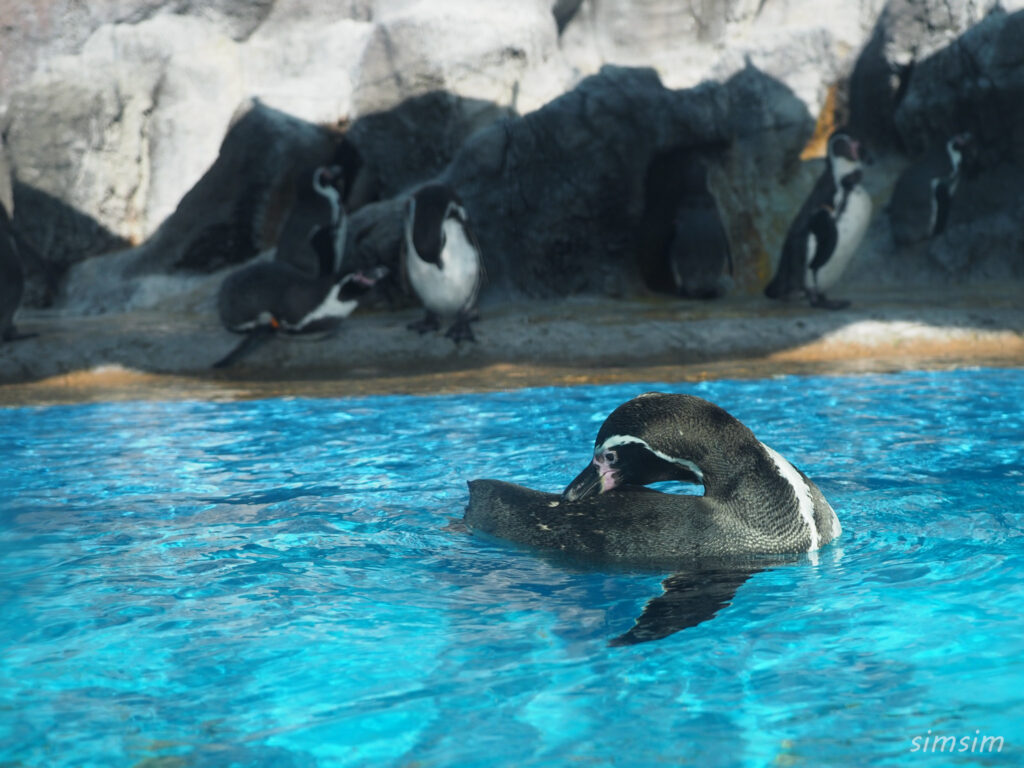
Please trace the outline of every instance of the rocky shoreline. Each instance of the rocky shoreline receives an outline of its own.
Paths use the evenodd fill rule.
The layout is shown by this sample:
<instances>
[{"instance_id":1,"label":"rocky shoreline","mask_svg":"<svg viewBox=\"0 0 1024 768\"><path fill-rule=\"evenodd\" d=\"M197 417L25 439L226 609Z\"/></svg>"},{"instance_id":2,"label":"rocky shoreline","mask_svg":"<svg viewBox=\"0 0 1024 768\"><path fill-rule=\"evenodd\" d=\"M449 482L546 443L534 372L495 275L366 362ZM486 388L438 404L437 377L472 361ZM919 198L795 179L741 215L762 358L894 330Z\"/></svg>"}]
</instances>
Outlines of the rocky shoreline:
<instances>
[{"instance_id":1,"label":"rocky shoreline","mask_svg":"<svg viewBox=\"0 0 1024 768\"><path fill-rule=\"evenodd\" d=\"M988 286L982 290L855 295L853 307L836 313L745 297L709 302L681 301L659 296L626 300L581 297L560 301L513 302L485 308L477 329L478 343L456 346L440 334L421 337L405 329L405 324L419 316L419 310L356 312L335 335L321 339L276 338L228 371L213 371L208 367L239 340L222 330L213 317L150 312L74 317L39 311L23 313L19 327L39 336L0 347L0 405L118 399L231 399L280 395L336 396L374 394L455 392L622 381L661 381L756 377L797 373L864 372L977 365L1024 366L1024 308L1013 286Z\"/></svg>"}]
</instances>

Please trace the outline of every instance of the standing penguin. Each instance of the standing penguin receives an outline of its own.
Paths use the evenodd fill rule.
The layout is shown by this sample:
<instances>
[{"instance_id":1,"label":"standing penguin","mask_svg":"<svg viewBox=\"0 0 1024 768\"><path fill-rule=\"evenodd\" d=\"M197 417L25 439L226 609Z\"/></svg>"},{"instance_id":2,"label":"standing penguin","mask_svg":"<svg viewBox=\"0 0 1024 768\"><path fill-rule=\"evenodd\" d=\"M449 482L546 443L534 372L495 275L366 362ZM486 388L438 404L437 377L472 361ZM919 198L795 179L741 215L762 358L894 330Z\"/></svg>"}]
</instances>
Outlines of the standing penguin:
<instances>
[{"instance_id":1,"label":"standing penguin","mask_svg":"<svg viewBox=\"0 0 1024 768\"><path fill-rule=\"evenodd\" d=\"M684 170L683 190L673 222L673 235L668 247L668 259L676 291L681 297L706 299L724 296L731 284L731 279L724 274L725 267L732 276L733 266L729 243L715 200L708 187L706 165L696 157Z\"/></svg>"},{"instance_id":2,"label":"standing penguin","mask_svg":"<svg viewBox=\"0 0 1024 768\"><path fill-rule=\"evenodd\" d=\"M864 236L871 218L872 208L870 197L862 185L862 153L859 143L842 131L835 131L829 139L826 170L819 178L814 188L789 228L775 276L764 292L769 298L784 299L801 292L808 296L811 306L828 309L842 309L850 302L829 300L824 292L835 284L846 268Z\"/></svg>"},{"instance_id":3,"label":"standing penguin","mask_svg":"<svg viewBox=\"0 0 1024 768\"><path fill-rule=\"evenodd\" d=\"M19 251L14 239L11 222L4 204L0 201L0 341L11 341L29 337L18 333L13 322L13 317L20 304L24 290L24 275Z\"/></svg>"},{"instance_id":4,"label":"standing penguin","mask_svg":"<svg viewBox=\"0 0 1024 768\"><path fill-rule=\"evenodd\" d=\"M246 339L213 367L227 367L257 347L278 331L290 333L308 333L332 328L355 309L359 299L388 271L384 267L342 274L347 217L335 194L336 208L332 211L333 224L314 228L309 240L318 258L318 272L313 277L292 264L283 261L261 262L244 267L226 277L218 292L218 312L223 325L232 332L246 334ZM314 175L314 188L325 185L327 177L320 168Z\"/></svg>"},{"instance_id":5,"label":"standing penguin","mask_svg":"<svg viewBox=\"0 0 1024 768\"><path fill-rule=\"evenodd\" d=\"M408 328L423 333L440 328L440 318L454 317L453 323L445 335L457 344L462 340L476 341L469 323L476 318L476 302L484 274L480 247L470 227L467 212L453 189L445 184L431 184L418 189L407 203L405 221L405 246L403 250L404 269L410 283L427 311L423 320L409 324Z\"/></svg>"},{"instance_id":6,"label":"standing penguin","mask_svg":"<svg viewBox=\"0 0 1024 768\"><path fill-rule=\"evenodd\" d=\"M906 169L898 179L888 208L894 242L898 246L906 246L937 235L943 231L947 223L952 199L956 191L964 152L971 139L970 133L963 133L952 137L942 145L934 147L923 158Z\"/></svg>"},{"instance_id":7,"label":"standing penguin","mask_svg":"<svg viewBox=\"0 0 1024 768\"><path fill-rule=\"evenodd\" d=\"M315 227L310 231L310 240L319 259L323 248L328 247L334 258L330 274L336 274L340 269L348 231L348 217L342 202L339 187L345 186L342 167L336 165L317 168L313 176L313 189L327 202L329 223L325 226ZM333 239L329 242L317 247L316 238L329 236ZM319 260L321 275L323 273L324 262Z\"/></svg>"}]
</instances>

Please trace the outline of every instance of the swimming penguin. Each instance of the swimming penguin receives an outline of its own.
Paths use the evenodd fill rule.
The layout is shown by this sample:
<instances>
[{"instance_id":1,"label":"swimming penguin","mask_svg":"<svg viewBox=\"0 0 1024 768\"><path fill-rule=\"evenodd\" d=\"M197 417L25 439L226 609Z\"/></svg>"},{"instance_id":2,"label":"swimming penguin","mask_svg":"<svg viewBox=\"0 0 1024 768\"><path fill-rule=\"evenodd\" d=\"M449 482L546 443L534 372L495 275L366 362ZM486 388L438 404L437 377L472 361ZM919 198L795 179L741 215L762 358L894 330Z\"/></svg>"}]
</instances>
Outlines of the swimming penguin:
<instances>
[{"instance_id":1,"label":"swimming penguin","mask_svg":"<svg viewBox=\"0 0 1024 768\"><path fill-rule=\"evenodd\" d=\"M848 306L850 302L829 300L824 292L835 284L846 268L864 236L871 218L872 206L870 197L861 184L863 153L858 142L842 131L832 133L828 143L826 168L789 229L775 276L764 292L769 298L784 299L802 291L808 298L811 306L828 309L838 309Z\"/></svg>"},{"instance_id":2,"label":"swimming penguin","mask_svg":"<svg viewBox=\"0 0 1024 768\"><path fill-rule=\"evenodd\" d=\"M583 560L673 570L676 574L664 582L665 594L650 601L634 627L612 643L622 645L656 639L707 620L732 599L737 588L753 574L785 558L815 552L842 533L838 517L814 482L722 408L698 397L682 394L646 393L617 407L599 429L591 462L559 495L494 480L471 480L469 502L464 518L470 528L518 543ZM704 496L662 493L641 486L666 479L704 485Z\"/></svg>"},{"instance_id":3,"label":"swimming penguin","mask_svg":"<svg viewBox=\"0 0 1024 768\"><path fill-rule=\"evenodd\" d=\"M729 243L715 200L708 187L706 166L700 159L695 159L686 166L683 192L673 222L673 235L668 248L668 259L676 291L681 297L701 299L717 298L727 293L731 285L731 278L724 274L725 268L732 276L733 266Z\"/></svg>"},{"instance_id":4,"label":"swimming penguin","mask_svg":"<svg viewBox=\"0 0 1024 768\"><path fill-rule=\"evenodd\" d=\"M952 137L942 145L935 147L920 160L907 168L898 179L888 208L894 242L898 246L905 246L940 234L945 228L948 218L952 199L956 191L964 152L971 139L970 133L963 133Z\"/></svg>"},{"instance_id":5,"label":"swimming penguin","mask_svg":"<svg viewBox=\"0 0 1024 768\"><path fill-rule=\"evenodd\" d=\"M4 204L0 201L0 341L13 341L31 337L36 334L19 334L12 319L22 300L25 282L21 257L13 233L11 221Z\"/></svg>"},{"instance_id":6,"label":"swimming penguin","mask_svg":"<svg viewBox=\"0 0 1024 768\"><path fill-rule=\"evenodd\" d=\"M276 332L307 333L331 329L355 309L359 300L389 271L384 267L342 274L338 227L320 227L311 236L312 243L319 257L319 273L314 277L285 262L275 261L252 264L229 275L221 285L218 296L218 309L221 322L229 331L248 334L243 341L214 367L227 367L261 344Z\"/></svg>"},{"instance_id":7,"label":"swimming penguin","mask_svg":"<svg viewBox=\"0 0 1024 768\"><path fill-rule=\"evenodd\" d=\"M464 340L476 341L469 323L476 319L476 302L484 274L480 247L470 227L467 213L453 188L443 184L430 184L417 190L407 203L405 219L404 270L412 287L423 304L427 314L422 320L409 324L408 328L422 333L440 329L440 318L455 318L445 335L457 343Z\"/></svg>"}]
</instances>

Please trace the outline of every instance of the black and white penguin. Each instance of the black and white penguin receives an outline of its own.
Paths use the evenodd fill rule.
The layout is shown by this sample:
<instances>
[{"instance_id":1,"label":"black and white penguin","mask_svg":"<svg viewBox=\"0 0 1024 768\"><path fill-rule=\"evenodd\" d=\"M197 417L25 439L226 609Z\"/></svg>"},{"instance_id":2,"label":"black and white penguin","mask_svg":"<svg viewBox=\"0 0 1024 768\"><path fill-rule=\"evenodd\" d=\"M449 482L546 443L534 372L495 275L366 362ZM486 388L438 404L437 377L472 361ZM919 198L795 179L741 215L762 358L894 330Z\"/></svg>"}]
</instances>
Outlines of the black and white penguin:
<instances>
[{"instance_id":1,"label":"black and white penguin","mask_svg":"<svg viewBox=\"0 0 1024 768\"><path fill-rule=\"evenodd\" d=\"M675 574L664 582L665 594L650 601L632 629L612 643L620 645L656 639L707 620L731 600L737 588L755 572L807 553L813 559L817 550L842 534L838 517L814 482L725 410L701 398L683 394L646 393L617 407L599 429L592 460L559 496L493 480L471 480L469 504L464 519L470 528L501 538L581 560L674 570ZM704 496L663 493L641 487L665 479L704 485Z\"/></svg>"},{"instance_id":2,"label":"black and white penguin","mask_svg":"<svg viewBox=\"0 0 1024 768\"><path fill-rule=\"evenodd\" d=\"M12 225L5 206L0 201L0 341L11 341L29 337L17 332L13 319L22 299L25 281L21 257L14 237Z\"/></svg>"},{"instance_id":3,"label":"black and white penguin","mask_svg":"<svg viewBox=\"0 0 1024 768\"><path fill-rule=\"evenodd\" d=\"M318 167L313 174L313 188L323 199L327 205L328 225L314 227L310 232L310 239L319 260L322 248L317 247L315 238L327 236L325 230L332 238L329 246L334 254L334 263L330 274L337 274L340 269L346 243L348 228L348 216L342 201L341 190L345 182L342 167L335 165L326 167ZM324 264L319 261L321 274Z\"/></svg>"},{"instance_id":4,"label":"black and white penguin","mask_svg":"<svg viewBox=\"0 0 1024 768\"><path fill-rule=\"evenodd\" d=\"M686 166L682 193L673 221L673 234L668 247L668 260L676 291L681 297L701 299L717 298L726 294L731 286L733 267L730 246L715 199L708 188L706 164L696 158Z\"/></svg>"},{"instance_id":5,"label":"black and white penguin","mask_svg":"<svg viewBox=\"0 0 1024 768\"><path fill-rule=\"evenodd\" d=\"M971 139L970 134L964 133L952 137L942 145L935 147L920 160L907 168L898 179L888 208L894 242L898 246L906 246L940 234L947 224L952 199L957 189L964 152Z\"/></svg>"},{"instance_id":6,"label":"black and white penguin","mask_svg":"<svg viewBox=\"0 0 1024 768\"><path fill-rule=\"evenodd\" d=\"M476 303L484 274L480 248L470 226L468 215L455 191L449 185L431 184L418 189L411 197L406 206L403 258L405 274L427 313L422 320L409 324L408 328L423 333L439 329L441 318L453 318L453 322L445 335L457 343L464 340L476 341L469 323L476 319Z\"/></svg>"},{"instance_id":7,"label":"black and white penguin","mask_svg":"<svg viewBox=\"0 0 1024 768\"><path fill-rule=\"evenodd\" d=\"M218 311L222 323L229 331L246 334L246 339L213 367L227 367L277 332L300 334L332 329L355 309L359 300L389 271L384 267L344 274L341 267L343 255L345 218L344 210L339 207L341 219L336 225L317 228L311 235L311 243L318 256L319 266L317 275L310 275L291 264L281 261L261 262L244 267L229 275L221 285L218 295Z\"/></svg>"},{"instance_id":8,"label":"black and white penguin","mask_svg":"<svg viewBox=\"0 0 1024 768\"><path fill-rule=\"evenodd\" d=\"M848 306L849 302L829 300L824 293L836 283L845 270L862 240L871 218L872 206L870 197L861 183L863 154L858 142L842 131L837 131L828 139L827 166L787 232L776 274L764 291L769 298L784 299L799 293L806 295L814 307L838 309Z\"/></svg>"}]
</instances>

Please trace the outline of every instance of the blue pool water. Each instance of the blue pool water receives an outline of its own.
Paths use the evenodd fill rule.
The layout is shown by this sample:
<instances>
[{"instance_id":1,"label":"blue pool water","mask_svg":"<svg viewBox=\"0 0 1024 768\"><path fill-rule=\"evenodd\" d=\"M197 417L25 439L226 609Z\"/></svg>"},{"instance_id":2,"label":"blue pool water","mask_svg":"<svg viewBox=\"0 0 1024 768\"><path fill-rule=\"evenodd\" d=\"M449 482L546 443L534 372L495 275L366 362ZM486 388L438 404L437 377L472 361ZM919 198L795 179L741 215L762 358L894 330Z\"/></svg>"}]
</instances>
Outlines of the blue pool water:
<instances>
[{"instance_id":1,"label":"blue pool water","mask_svg":"<svg viewBox=\"0 0 1024 768\"><path fill-rule=\"evenodd\" d=\"M142 402L0 410L0 765L61 767L307 766L1020 765L1024 757L1024 369L538 389L496 394L238 402ZM724 406L819 483L842 519L844 535L818 557L754 575L714 619L654 643L611 649L606 641L625 631L667 574L566 566L446 527L464 511L467 478L494 477L559 491L587 462L598 425L617 404L647 389L690 392ZM935 736L957 738L955 752L933 753ZM1003 738L999 754L982 753L983 736Z\"/></svg>"}]
</instances>

